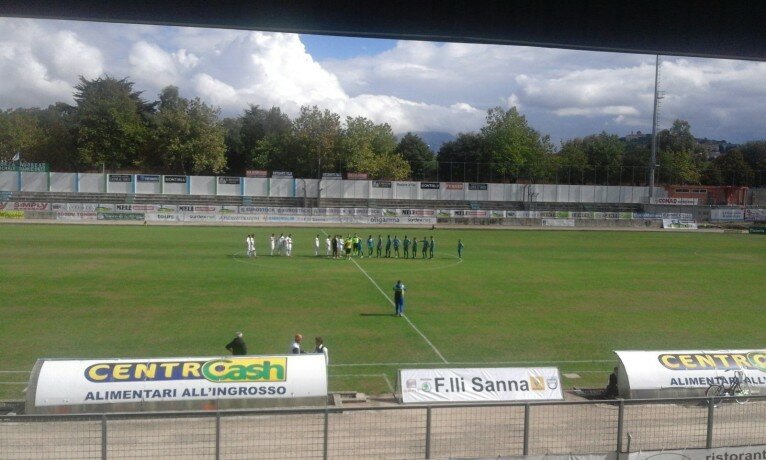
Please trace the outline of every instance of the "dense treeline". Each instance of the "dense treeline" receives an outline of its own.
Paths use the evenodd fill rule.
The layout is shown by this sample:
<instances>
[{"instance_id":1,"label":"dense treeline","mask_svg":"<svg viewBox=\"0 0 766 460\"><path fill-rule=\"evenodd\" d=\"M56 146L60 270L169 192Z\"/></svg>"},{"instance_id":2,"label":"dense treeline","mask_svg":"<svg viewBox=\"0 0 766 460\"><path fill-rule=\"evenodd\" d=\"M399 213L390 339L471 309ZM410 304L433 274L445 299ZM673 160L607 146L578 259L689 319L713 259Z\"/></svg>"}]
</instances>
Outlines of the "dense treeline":
<instances>
[{"instance_id":1,"label":"dense treeline","mask_svg":"<svg viewBox=\"0 0 766 460\"><path fill-rule=\"evenodd\" d=\"M220 110L198 99L183 98L175 86L163 88L156 101L149 101L127 80L107 76L90 80L81 77L74 89L74 105L57 103L45 109L19 108L0 112L0 160L10 160L18 151L25 162L47 162L54 171L128 171L207 175L244 175L247 169L290 170L298 177L319 177L321 172L364 172L374 179L403 179L620 184L645 184L648 178L651 145L649 136L626 140L605 132L566 141L556 150L548 136L535 131L517 109L493 108L487 112L486 122L479 132L462 133L442 146L436 155L418 135L408 133L398 140L388 124L377 124L363 117L342 117L328 110L304 106L293 120L276 107L265 109L253 104L236 118L221 118ZM658 183L764 185L766 166L766 140L733 147L711 161L692 133L687 121L676 120L671 128L658 134Z\"/></svg>"}]
</instances>

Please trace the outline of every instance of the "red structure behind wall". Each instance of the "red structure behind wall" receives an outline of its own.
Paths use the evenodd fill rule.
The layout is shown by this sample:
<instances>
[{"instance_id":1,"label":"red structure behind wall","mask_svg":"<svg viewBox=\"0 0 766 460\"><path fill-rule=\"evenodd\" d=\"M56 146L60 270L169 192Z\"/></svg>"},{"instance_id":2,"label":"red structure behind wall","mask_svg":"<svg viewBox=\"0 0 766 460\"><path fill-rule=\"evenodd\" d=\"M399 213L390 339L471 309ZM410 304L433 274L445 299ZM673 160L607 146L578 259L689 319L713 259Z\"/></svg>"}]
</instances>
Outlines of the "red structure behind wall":
<instances>
[{"instance_id":1,"label":"red structure behind wall","mask_svg":"<svg viewBox=\"0 0 766 460\"><path fill-rule=\"evenodd\" d=\"M720 186L670 185L664 187L671 198L696 198L699 205L745 205L748 189L748 187L732 186Z\"/></svg>"}]
</instances>

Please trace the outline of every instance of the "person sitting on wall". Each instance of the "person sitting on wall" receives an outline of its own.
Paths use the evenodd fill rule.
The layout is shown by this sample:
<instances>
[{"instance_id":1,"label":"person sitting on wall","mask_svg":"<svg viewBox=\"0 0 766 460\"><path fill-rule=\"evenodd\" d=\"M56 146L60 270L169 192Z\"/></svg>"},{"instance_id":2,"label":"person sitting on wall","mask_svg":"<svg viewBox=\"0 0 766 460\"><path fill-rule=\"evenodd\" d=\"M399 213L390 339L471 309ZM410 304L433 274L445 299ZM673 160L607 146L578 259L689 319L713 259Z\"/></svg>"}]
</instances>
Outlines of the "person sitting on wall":
<instances>
[{"instance_id":1,"label":"person sitting on wall","mask_svg":"<svg viewBox=\"0 0 766 460\"><path fill-rule=\"evenodd\" d=\"M610 374L608 384L605 390L604 395L605 398L612 399L617 398L619 394L617 380L617 376L618 368L619 367L615 366L612 373Z\"/></svg>"}]
</instances>

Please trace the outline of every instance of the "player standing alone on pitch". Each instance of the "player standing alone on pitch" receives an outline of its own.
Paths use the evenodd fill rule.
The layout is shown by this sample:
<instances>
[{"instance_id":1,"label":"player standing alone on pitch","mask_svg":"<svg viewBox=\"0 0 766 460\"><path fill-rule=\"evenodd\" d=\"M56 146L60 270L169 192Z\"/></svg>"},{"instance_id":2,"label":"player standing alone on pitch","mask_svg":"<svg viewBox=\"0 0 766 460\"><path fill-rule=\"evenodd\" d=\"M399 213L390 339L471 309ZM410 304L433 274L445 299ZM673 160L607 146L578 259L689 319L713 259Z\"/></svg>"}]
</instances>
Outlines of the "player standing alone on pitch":
<instances>
[{"instance_id":1,"label":"player standing alone on pitch","mask_svg":"<svg viewBox=\"0 0 766 460\"><path fill-rule=\"evenodd\" d=\"M404 304L404 291L406 291L406 288L400 279L399 279L393 289L394 293L395 312L395 316L399 317L403 316Z\"/></svg>"},{"instance_id":2,"label":"player standing alone on pitch","mask_svg":"<svg viewBox=\"0 0 766 460\"><path fill-rule=\"evenodd\" d=\"M314 243L315 256L319 256L319 251L320 243L319 234L316 234L315 240Z\"/></svg>"},{"instance_id":3,"label":"player standing alone on pitch","mask_svg":"<svg viewBox=\"0 0 766 460\"><path fill-rule=\"evenodd\" d=\"M458 258L461 259L462 259L462 254L464 246L461 240L459 238L457 246Z\"/></svg>"}]
</instances>

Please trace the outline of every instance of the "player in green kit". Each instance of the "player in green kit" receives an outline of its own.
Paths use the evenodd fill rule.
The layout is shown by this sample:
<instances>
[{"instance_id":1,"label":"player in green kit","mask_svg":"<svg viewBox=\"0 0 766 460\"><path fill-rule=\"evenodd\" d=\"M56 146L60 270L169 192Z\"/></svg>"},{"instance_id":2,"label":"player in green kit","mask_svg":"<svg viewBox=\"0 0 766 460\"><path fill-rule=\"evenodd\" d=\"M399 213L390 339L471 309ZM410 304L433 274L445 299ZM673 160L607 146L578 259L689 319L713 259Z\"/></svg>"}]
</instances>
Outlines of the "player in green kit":
<instances>
[{"instance_id":1,"label":"player in green kit","mask_svg":"<svg viewBox=\"0 0 766 460\"><path fill-rule=\"evenodd\" d=\"M410 241L406 234L403 240L403 256L406 260L409 257L409 253Z\"/></svg>"},{"instance_id":2,"label":"player in green kit","mask_svg":"<svg viewBox=\"0 0 766 460\"><path fill-rule=\"evenodd\" d=\"M413 259L416 258L417 254L418 242L416 236L413 240L413 248L412 257Z\"/></svg>"},{"instance_id":3,"label":"player in green kit","mask_svg":"<svg viewBox=\"0 0 766 460\"><path fill-rule=\"evenodd\" d=\"M429 248L429 259L432 259L434 255L435 243L433 237L433 236L430 237Z\"/></svg>"},{"instance_id":4,"label":"player in green kit","mask_svg":"<svg viewBox=\"0 0 766 460\"><path fill-rule=\"evenodd\" d=\"M392 241L390 235L388 235L387 238L385 250L385 256L386 258L390 258L391 248Z\"/></svg>"},{"instance_id":5,"label":"player in green kit","mask_svg":"<svg viewBox=\"0 0 766 460\"><path fill-rule=\"evenodd\" d=\"M377 241L377 244L376 249L377 249L376 253L376 257L381 257L382 249L382 236L379 234Z\"/></svg>"},{"instance_id":6,"label":"player in green kit","mask_svg":"<svg viewBox=\"0 0 766 460\"><path fill-rule=\"evenodd\" d=\"M423 237L422 242L423 247L422 250L422 258L425 259L427 255L428 251L429 245L428 241L426 237Z\"/></svg>"},{"instance_id":7,"label":"player in green kit","mask_svg":"<svg viewBox=\"0 0 766 460\"><path fill-rule=\"evenodd\" d=\"M371 233L368 237L367 241L368 253L368 257L372 257L373 253L374 241L372 236Z\"/></svg>"}]
</instances>

